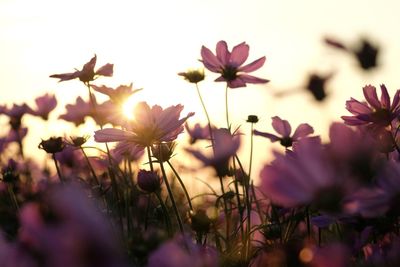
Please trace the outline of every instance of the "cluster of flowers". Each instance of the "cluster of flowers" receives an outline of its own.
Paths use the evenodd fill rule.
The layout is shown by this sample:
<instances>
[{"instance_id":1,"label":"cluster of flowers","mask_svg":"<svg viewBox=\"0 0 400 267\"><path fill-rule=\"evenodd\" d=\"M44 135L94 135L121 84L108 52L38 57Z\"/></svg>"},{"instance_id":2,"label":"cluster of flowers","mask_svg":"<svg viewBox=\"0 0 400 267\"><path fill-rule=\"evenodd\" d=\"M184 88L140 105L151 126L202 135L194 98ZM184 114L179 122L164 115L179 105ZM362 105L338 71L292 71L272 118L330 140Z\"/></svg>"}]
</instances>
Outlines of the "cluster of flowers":
<instances>
[{"instance_id":1,"label":"cluster of flowers","mask_svg":"<svg viewBox=\"0 0 400 267\"><path fill-rule=\"evenodd\" d=\"M100 128L93 134L96 142L105 144L104 149L84 146L89 136L53 137L41 141L38 147L51 155L56 172L48 166L42 167L23 153L23 144L27 131L22 121L25 114L47 119L58 103L53 95L47 94L36 99L35 109L26 105L0 106L0 114L9 117L9 133L0 139L0 234L0 264L5 267L124 266L175 266L212 267L221 266L282 267L287 266L334 267L357 266L400 266L400 210L396 203L400 200L400 149L397 136L400 128L400 90L391 99L385 86L381 84L381 98L377 96L376 87L368 85L363 88L366 102L351 98L345 105L352 116L342 116L344 122L331 124L328 142L322 142L308 123L301 124L293 131L288 121L276 116L272 118L273 133L255 130L258 117L250 114L247 121L252 126L248 137L260 136L282 145L282 151L275 151L273 160L264 166L261 173L251 173L252 152L248 166L243 165L238 153L244 135L230 124L227 96L230 89L244 87L248 84L263 84L269 81L248 74L261 68L266 60L264 56L247 65L249 45L242 43L229 50L225 41L219 41L215 53L203 46L201 50L201 61L207 70L221 75L214 81L226 83L226 128L213 125L200 92L199 83L206 78L202 69L178 73L196 87L207 118L207 124L190 126L187 122L195 113L181 117L184 106L179 104L165 108L140 101L134 109L132 120L122 116L122 105L128 97L140 91L129 84L114 88L92 84L99 76L113 76L113 64L106 64L95 71L96 56L76 72L50 75L62 81L79 79L89 91L88 101L78 96L75 104L65 106L67 111L58 118L79 126L90 116ZM197 160L212 171L213 178L219 181L219 189L207 184L211 192L189 192L175 165L177 138L185 129L191 138L181 153ZM99 104L93 91L108 96L109 100ZM98 156L87 156L88 149L98 149ZM344 49L339 43L329 39L329 45ZM198 149L199 145L206 144L207 148Z\"/></svg>"}]
</instances>

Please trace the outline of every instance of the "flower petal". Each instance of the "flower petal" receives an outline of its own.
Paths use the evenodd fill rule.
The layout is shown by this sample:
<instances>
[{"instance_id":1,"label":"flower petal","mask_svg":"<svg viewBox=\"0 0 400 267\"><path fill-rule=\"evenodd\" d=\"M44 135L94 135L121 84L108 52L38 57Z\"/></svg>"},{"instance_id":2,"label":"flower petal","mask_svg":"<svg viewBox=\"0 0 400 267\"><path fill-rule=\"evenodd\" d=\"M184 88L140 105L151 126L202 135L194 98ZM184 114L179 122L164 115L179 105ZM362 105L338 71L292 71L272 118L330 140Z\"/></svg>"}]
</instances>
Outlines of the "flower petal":
<instances>
[{"instance_id":1,"label":"flower petal","mask_svg":"<svg viewBox=\"0 0 400 267\"><path fill-rule=\"evenodd\" d=\"M108 63L106 64L97 70L96 73L98 75L110 77L113 75L113 64Z\"/></svg>"},{"instance_id":2,"label":"flower petal","mask_svg":"<svg viewBox=\"0 0 400 267\"><path fill-rule=\"evenodd\" d=\"M350 125L354 125L352 126L359 125L363 125L367 123L366 121L361 120L354 116L341 116L341 117L344 121L345 124Z\"/></svg>"},{"instance_id":3,"label":"flower petal","mask_svg":"<svg viewBox=\"0 0 400 267\"><path fill-rule=\"evenodd\" d=\"M300 124L296 129L292 137L293 140L295 141L299 139L300 138L306 137L306 136L311 134L315 132L314 131L312 127L308 124L306 123L302 123L304 124Z\"/></svg>"},{"instance_id":4,"label":"flower petal","mask_svg":"<svg viewBox=\"0 0 400 267\"><path fill-rule=\"evenodd\" d=\"M269 80L256 77L246 74L241 74L236 78L241 80L246 83L259 84L265 83L269 82Z\"/></svg>"},{"instance_id":5,"label":"flower petal","mask_svg":"<svg viewBox=\"0 0 400 267\"><path fill-rule=\"evenodd\" d=\"M266 57L264 56L242 67L240 67L238 71L245 72L251 72L256 70L262 67L264 64L266 60Z\"/></svg>"},{"instance_id":6,"label":"flower petal","mask_svg":"<svg viewBox=\"0 0 400 267\"><path fill-rule=\"evenodd\" d=\"M381 104L378 99L375 86L370 85L366 85L368 86L363 87L363 92L366 99L369 104L376 109L380 109L381 108Z\"/></svg>"},{"instance_id":7,"label":"flower petal","mask_svg":"<svg viewBox=\"0 0 400 267\"><path fill-rule=\"evenodd\" d=\"M243 42L238 45L235 46L232 50L229 61L229 64L235 66L233 67L238 67L242 65L247 59L249 55L249 46L244 42Z\"/></svg>"},{"instance_id":8,"label":"flower petal","mask_svg":"<svg viewBox=\"0 0 400 267\"><path fill-rule=\"evenodd\" d=\"M390 109L390 97L387 90L386 86L383 84L381 84L381 101L380 101L382 104L382 108L386 109Z\"/></svg>"},{"instance_id":9,"label":"flower petal","mask_svg":"<svg viewBox=\"0 0 400 267\"><path fill-rule=\"evenodd\" d=\"M211 52L211 50L204 46L202 46L201 51L202 62L207 69L213 72L219 72L221 69L222 65L218 58Z\"/></svg>"},{"instance_id":10,"label":"flower petal","mask_svg":"<svg viewBox=\"0 0 400 267\"><path fill-rule=\"evenodd\" d=\"M222 64L223 65L227 65L229 61L230 55L231 55L229 51L228 50L227 43L224 41L219 41L216 46L216 55L218 59Z\"/></svg>"},{"instance_id":11,"label":"flower petal","mask_svg":"<svg viewBox=\"0 0 400 267\"><path fill-rule=\"evenodd\" d=\"M262 132L255 130L254 129L253 134L256 136L260 136L265 137L271 140L271 142L275 142L280 140L280 137L279 137L275 135L270 133Z\"/></svg>"},{"instance_id":12,"label":"flower petal","mask_svg":"<svg viewBox=\"0 0 400 267\"><path fill-rule=\"evenodd\" d=\"M291 127L288 121L287 120L283 120L279 117L278 116L274 116L273 118L272 116L272 126L276 132L280 134L283 137L289 137L291 132Z\"/></svg>"},{"instance_id":13,"label":"flower petal","mask_svg":"<svg viewBox=\"0 0 400 267\"><path fill-rule=\"evenodd\" d=\"M108 129L104 129L96 131L95 132L94 138L96 142L108 142L125 141L129 141L129 139L135 136L133 133L118 129L110 128L106 128Z\"/></svg>"},{"instance_id":14,"label":"flower petal","mask_svg":"<svg viewBox=\"0 0 400 267\"><path fill-rule=\"evenodd\" d=\"M360 102L357 100L353 98L349 99L351 100L346 101L346 109L350 112L355 115L364 114L369 114L373 112L371 108L364 102Z\"/></svg>"}]
</instances>

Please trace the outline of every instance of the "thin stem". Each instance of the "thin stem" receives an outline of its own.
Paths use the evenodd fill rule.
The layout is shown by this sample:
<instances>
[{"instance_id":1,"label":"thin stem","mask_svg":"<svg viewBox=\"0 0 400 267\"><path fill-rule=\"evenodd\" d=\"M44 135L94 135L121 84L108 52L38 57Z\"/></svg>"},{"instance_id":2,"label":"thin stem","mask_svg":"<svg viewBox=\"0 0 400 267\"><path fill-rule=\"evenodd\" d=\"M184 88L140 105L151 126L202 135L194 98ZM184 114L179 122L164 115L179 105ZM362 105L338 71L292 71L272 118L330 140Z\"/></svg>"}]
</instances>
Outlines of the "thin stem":
<instances>
[{"instance_id":1,"label":"thin stem","mask_svg":"<svg viewBox=\"0 0 400 267\"><path fill-rule=\"evenodd\" d=\"M154 193L156 194L157 198L159 201L164 214L165 214L165 220L167 231L170 237L171 235L172 237L172 229L170 217L168 211L164 202L163 201L159 192Z\"/></svg>"},{"instance_id":2,"label":"thin stem","mask_svg":"<svg viewBox=\"0 0 400 267\"><path fill-rule=\"evenodd\" d=\"M164 181L166 185L169 196L171 200L172 205L176 216L181 233L184 234L183 224L177 207L175 199L168 180L166 175L162 160L159 161L163 177Z\"/></svg>"},{"instance_id":3,"label":"thin stem","mask_svg":"<svg viewBox=\"0 0 400 267\"><path fill-rule=\"evenodd\" d=\"M230 131L231 128L230 127L229 115L228 102L228 85L227 83L225 90L225 107L226 117L227 127Z\"/></svg>"},{"instance_id":4,"label":"thin stem","mask_svg":"<svg viewBox=\"0 0 400 267\"><path fill-rule=\"evenodd\" d=\"M250 153L249 166L248 175L250 180L252 167L253 151L253 142L254 137L253 133L254 127L254 123L251 123L251 127L250 140Z\"/></svg>"},{"instance_id":5,"label":"thin stem","mask_svg":"<svg viewBox=\"0 0 400 267\"><path fill-rule=\"evenodd\" d=\"M198 95L204 111L207 119L209 131L210 133L210 137L212 144L213 152L215 153L214 141L212 132L211 121L208 113L204 102L202 97L200 91L198 84L199 83L196 83L196 87Z\"/></svg>"},{"instance_id":6,"label":"thin stem","mask_svg":"<svg viewBox=\"0 0 400 267\"><path fill-rule=\"evenodd\" d=\"M57 173L61 182L64 183L64 180L59 167L57 161L55 157L55 153L52 154L53 161L54 161Z\"/></svg>"},{"instance_id":7,"label":"thin stem","mask_svg":"<svg viewBox=\"0 0 400 267\"><path fill-rule=\"evenodd\" d=\"M151 171L154 172L154 169L151 157L151 153L150 146L147 146L146 149L147 149L147 153L150 166Z\"/></svg>"},{"instance_id":8,"label":"thin stem","mask_svg":"<svg viewBox=\"0 0 400 267\"><path fill-rule=\"evenodd\" d=\"M188 203L189 206L191 211L193 211L193 207L191 201L191 199L185 186L182 180L177 172L173 166L168 160L167 162L168 164L177 178L180 184L181 185L187 199Z\"/></svg>"},{"instance_id":9,"label":"thin stem","mask_svg":"<svg viewBox=\"0 0 400 267\"><path fill-rule=\"evenodd\" d=\"M101 185L93 168L86 153L85 152L82 146L79 147L83 154L85 158L89 168L98 186L100 187Z\"/></svg>"}]
</instances>

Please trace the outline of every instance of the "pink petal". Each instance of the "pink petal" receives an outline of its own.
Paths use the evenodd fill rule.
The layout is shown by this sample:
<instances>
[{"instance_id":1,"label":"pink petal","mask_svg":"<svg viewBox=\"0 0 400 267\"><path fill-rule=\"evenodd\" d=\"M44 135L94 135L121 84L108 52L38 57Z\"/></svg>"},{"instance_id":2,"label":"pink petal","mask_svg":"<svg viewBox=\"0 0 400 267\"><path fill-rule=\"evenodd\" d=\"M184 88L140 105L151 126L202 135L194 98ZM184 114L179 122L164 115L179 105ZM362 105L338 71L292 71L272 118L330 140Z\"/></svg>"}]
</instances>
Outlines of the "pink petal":
<instances>
[{"instance_id":1,"label":"pink petal","mask_svg":"<svg viewBox=\"0 0 400 267\"><path fill-rule=\"evenodd\" d=\"M358 101L358 100L351 98L350 100L346 101L346 109L350 112L355 115L364 114L369 114L373 112L371 108L365 102L363 103Z\"/></svg>"},{"instance_id":2,"label":"pink petal","mask_svg":"<svg viewBox=\"0 0 400 267\"><path fill-rule=\"evenodd\" d=\"M108 96L112 93L113 89L104 85L100 86L92 85L90 86L97 92L104 94Z\"/></svg>"},{"instance_id":3,"label":"pink petal","mask_svg":"<svg viewBox=\"0 0 400 267\"><path fill-rule=\"evenodd\" d=\"M241 74L236 78L241 80L246 83L259 84L265 83L269 82L269 80L256 77L246 74Z\"/></svg>"},{"instance_id":4,"label":"pink petal","mask_svg":"<svg viewBox=\"0 0 400 267\"><path fill-rule=\"evenodd\" d=\"M96 65L97 57L95 54L94 56L89 62L84 65L81 71L82 72L86 73L87 72L93 72L95 65Z\"/></svg>"},{"instance_id":5,"label":"pink petal","mask_svg":"<svg viewBox=\"0 0 400 267\"><path fill-rule=\"evenodd\" d=\"M381 108L381 104L378 99L375 86L368 85L364 87L363 88L363 92L366 99L369 104L376 109L377 109Z\"/></svg>"},{"instance_id":6,"label":"pink petal","mask_svg":"<svg viewBox=\"0 0 400 267\"><path fill-rule=\"evenodd\" d=\"M202 46L201 51L202 62L207 69L213 72L219 72L221 69L222 65L221 63L216 56L212 53L210 49L209 49L204 46Z\"/></svg>"},{"instance_id":7,"label":"pink petal","mask_svg":"<svg viewBox=\"0 0 400 267\"><path fill-rule=\"evenodd\" d=\"M130 138L135 136L133 133L118 129L110 128L105 129L96 131L95 132L94 138L96 142L108 142L125 141L129 141Z\"/></svg>"},{"instance_id":8,"label":"pink petal","mask_svg":"<svg viewBox=\"0 0 400 267\"><path fill-rule=\"evenodd\" d=\"M217 44L216 48L216 52L218 60L223 64L221 65L227 65L230 57L230 53L228 50L227 43L224 41L219 41Z\"/></svg>"},{"instance_id":9,"label":"pink petal","mask_svg":"<svg viewBox=\"0 0 400 267\"><path fill-rule=\"evenodd\" d=\"M273 134L269 133L262 132L255 130L253 131L255 132L253 132L255 136L260 136L265 137L271 140L271 142L275 142L280 140L280 137L277 136Z\"/></svg>"},{"instance_id":10,"label":"pink petal","mask_svg":"<svg viewBox=\"0 0 400 267\"><path fill-rule=\"evenodd\" d=\"M247 59L249 55L249 46L244 42L234 47L231 53L230 57L229 64L235 66L233 67L238 67L242 65Z\"/></svg>"},{"instance_id":11,"label":"pink petal","mask_svg":"<svg viewBox=\"0 0 400 267\"><path fill-rule=\"evenodd\" d=\"M50 75L49 77L53 78L57 78L60 79L59 82L70 80L74 79L79 77L80 73L79 71L75 71L77 72L70 73L58 74Z\"/></svg>"},{"instance_id":12,"label":"pink petal","mask_svg":"<svg viewBox=\"0 0 400 267\"><path fill-rule=\"evenodd\" d=\"M251 72L256 70L262 67L264 64L266 60L266 57L264 56L244 66L239 68L239 71L244 72Z\"/></svg>"},{"instance_id":13,"label":"pink petal","mask_svg":"<svg viewBox=\"0 0 400 267\"><path fill-rule=\"evenodd\" d=\"M279 117L278 116L274 116L273 118L272 116L272 126L277 133L284 137L289 137L291 132L291 127L288 121L287 120L283 120Z\"/></svg>"},{"instance_id":14,"label":"pink petal","mask_svg":"<svg viewBox=\"0 0 400 267\"><path fill-rule=\"evenodd\" d=\"M312 127L308 124L306 123L302 123L304 124L300 124L296 129L292 137L293 140L298 140L300 138L306 137L306 136L311 134L315 132L314 131Z\"/></svg>"},{"instance_id":15,"label":"pink petal","mask_svg":"<svg viewBox=\"0 0 400 267\"><path fill-rule=\"evenodd\" d=\"M103 76L110 77L113 75L113 64L107 63L96 71L96 74L99 75Z\"/></svg>"},{"instance_id":16,"label":"pink petal","mask_svg":"<svg viewBox=\"0 0 400 267\"><path fill-rule=\"evenodd\" d=\"M356 117L352 116L341 116L341 117L344 121L345 124L354 126L357 125L362 125L368 123L366 122L361 120Z\"/></svg>"},{"instance_id":17,"label":"pink petal","mask_svg":"<svg viewBox=\"0 0 400 267\"><path fill-rule=\"evenodd\" d=\"M393 110L397 109L400 103L400 90L397 90L394 97L391 108L391 110Z\"/></svg>"},{"instance_id":18,"label":"pink petal","mask_svg":"<svg viewBox=\"0 0 400 267\"><path fill-rule=\"evenodd\" d=\"M246 82L241 79L237 79L239 78L236 79L232 81L228 81L227 84L228 82L228 87L233 89L235 88L246 87ZM216 82L218 80L217 78Z\"/></svg>"},{"instance_id":19,"label":"pink petal","mask_svg":"<svg viewBox=\"0 0 400 267\"><path fill-rule=\"evenodd\" d=\"M382 107L386 109L390 109L390 97L387 90L385 85L383 84L379 87L381 87L381 99Z\"/></svg>"}]
</instances>

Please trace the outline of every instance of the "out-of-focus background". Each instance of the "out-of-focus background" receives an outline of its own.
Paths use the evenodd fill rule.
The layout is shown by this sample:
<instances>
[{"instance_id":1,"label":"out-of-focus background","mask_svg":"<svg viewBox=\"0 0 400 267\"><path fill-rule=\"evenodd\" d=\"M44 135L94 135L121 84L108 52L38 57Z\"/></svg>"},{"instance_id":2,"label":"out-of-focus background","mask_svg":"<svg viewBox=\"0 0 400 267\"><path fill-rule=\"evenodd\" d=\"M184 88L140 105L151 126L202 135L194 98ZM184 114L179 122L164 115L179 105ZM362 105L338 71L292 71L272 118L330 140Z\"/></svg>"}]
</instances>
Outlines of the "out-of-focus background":
<instances>
[{"instance_id":1,"label":"out-of-focus background","mask_svg":"<svg viewBox=\"0 0 400 267\"><path fill-rule=\"evenodd\" d=\"M25 151L32 156L43 155L36 148L41 138L47 138L53 135L93 134L94 125L74 129L73 124L56 122L57 116L64 111L65 104L74 102L77 96L88 98L86 88L77 81L58 83L56 79L48 78L51 74L69 72L81 67L96 53L98 58L97 67L109 62L114 64L114 77L98 79L95 84L113 86L132 83L135 88L145 88L129 101L133 104L144 100L150 103L165 106L181 103L185 106L185 112L195 111L197 115L189 120L191 124L197 121L204 121L205 117L193 85L184 81L177 73L193 67L200 67L200 47L204 45L214 51L218 40L226 40L230 48L244 41L250 45L249 62L265 55L267 59L265 66L253 74L272 81L266 85L254 85L229 91L230 118L235 126L241 125L242 133L248 133L250 127L245 121L249 114L259 115L260 121L255 127L262 131L271 131L271 117L277 115L290 121L294 127L303 122L311 123L316 133L326 138L331 121L340 121L340 115L346 115L345 101L351 97L362 99L362 87L366 84L378 85L384 82L392 95L400 86L399 64L400 60L399 15L400 4L394 0L349 1L341 0L332 1L310 0L299 1L231 0L104 1L80 0L59 1L43 0L28 1L20 0L0 0L0 104L23 103L33 104L34 98L50 91L55 94L59 102L59 108L52 114L52 123L44 123L39 119L30 117L23 122L38 130L31 130L25 143L33 149ZM349 54L325 45L323 37L331 37L356 50L362 37L379 47L378 67L367 71L360 68L356 59ZM224 98L224 84L212 82L218 75L206 71L206 81L199 85L213 122L225 127ZM322 75L334 74L326 85L328 97L322 102L317 102L305 88L309 75L315 73ZM256 153L255 172L267 161L271 150L269 141L256 137ZM247 159L248 149L242 146L243 157Z\"/></svg>"}]
</instances>

